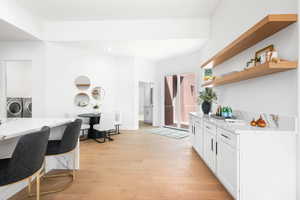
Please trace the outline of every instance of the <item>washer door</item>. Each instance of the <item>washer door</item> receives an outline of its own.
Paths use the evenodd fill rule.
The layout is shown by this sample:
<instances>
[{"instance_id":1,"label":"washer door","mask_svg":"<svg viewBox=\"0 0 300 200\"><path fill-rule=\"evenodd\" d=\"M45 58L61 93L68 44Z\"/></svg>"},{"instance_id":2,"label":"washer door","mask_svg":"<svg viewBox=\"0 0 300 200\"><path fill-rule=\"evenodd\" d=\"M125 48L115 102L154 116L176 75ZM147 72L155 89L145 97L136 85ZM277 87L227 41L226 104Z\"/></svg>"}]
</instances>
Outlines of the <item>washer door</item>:
<instances>
[{"instance_id":1,"label":"washer door","mask_svg":"<svg viewBox=\"0 0 300 200\"><path fill-rule=\"evenodd\" d=\"M20 102L12 101L14 102L10 102L8 105L8 111L11 115L15 116L19 116L21 114L22 110L22 106Z\"/></svg>"},{"instance_id":2,"label":"washer door","mask_svg":"<svg viewBox=\"0 0 300 200\"><path fill-rule=\"evenodd\" d=\"M31 115L32 113L32 103L31 102L27 104L26 107L27 113L28 111Z\"/></svg>"}]
</instances>

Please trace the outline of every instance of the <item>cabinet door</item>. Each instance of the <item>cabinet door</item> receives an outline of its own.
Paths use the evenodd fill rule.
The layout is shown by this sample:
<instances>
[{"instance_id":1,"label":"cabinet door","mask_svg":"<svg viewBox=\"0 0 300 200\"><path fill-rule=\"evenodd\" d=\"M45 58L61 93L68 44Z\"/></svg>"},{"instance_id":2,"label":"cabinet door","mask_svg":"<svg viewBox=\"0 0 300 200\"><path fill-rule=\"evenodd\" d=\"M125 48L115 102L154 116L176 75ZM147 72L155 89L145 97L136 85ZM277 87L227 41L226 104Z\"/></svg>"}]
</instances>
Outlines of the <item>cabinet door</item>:
<instances>
[{"instance_id":1,"label":"cabinet door","mask_svg":"<svg viewBox=\"0 0 300 200\"><path fill-rule=\"evenodd\" d=\"M195 140L195 148L198 153L202 158L203 156L203 152L204 146L203 148L204 140L203 129L201 124L199 123L194 124L196 125Z\"/></svg>"},{"instance_id":2,"label":"cabinet door","mask_svg":"<svg viewBox=\"0 0 300 200\"><path fill-rule=\"evenodd\" d=\"M193 117L190 116L189 126L190 138L190 140L193 147L195 143L195 128L196 130Z\"/></svg>"},{"instance_id":3,"label":"cabinet door","mask_svg":"<svg viewBox=\"0 0 300 200\"><path fill-rule=\"evenodd\" d=\"M235 197L237 196L237 150L232 147L228 144L227 144L221 139L219 139L218 142L217 167L217 175L218 177L231 194Z\"/></svg>"},{"instance_id":4,"label":"cabinet door","mask_svg":"<svg viewBox=\"0 0 300 200\"><path fill-rule=\"evenodd\" d=\"M216 166L216 157L215 148L216 144L215 139L215 135L210 133L210 132L205 131L207 132L203 133L205 134L204 150L204 159L206 162L209 168L214 172L215 172Z\"/></svg>"}]
</instances>

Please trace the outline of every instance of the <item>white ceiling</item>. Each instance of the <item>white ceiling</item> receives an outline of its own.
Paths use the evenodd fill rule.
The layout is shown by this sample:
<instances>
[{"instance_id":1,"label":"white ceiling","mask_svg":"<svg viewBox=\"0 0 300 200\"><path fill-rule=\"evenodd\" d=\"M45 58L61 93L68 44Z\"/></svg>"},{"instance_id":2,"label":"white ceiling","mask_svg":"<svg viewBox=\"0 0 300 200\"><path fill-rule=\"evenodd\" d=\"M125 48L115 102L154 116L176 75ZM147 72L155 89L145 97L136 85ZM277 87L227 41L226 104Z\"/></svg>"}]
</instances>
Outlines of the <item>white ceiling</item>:
<instances>
[{"instance_id":1,"label":"white ceiling","mask_svg":"<svg viewBox=\"0 0 300 200\"><path fill-rule=\"evenodd\" d=\"M16 0L23 7L27 9L35 15L48 20L94 20L117 19L141 19L164 18L193 17L209 17L213 12L219 0Z\"/></svg>"},{"instance_id":2,"label":"white ceiling","mask_svg":"<svg viewBox=\"0 0 300 200\"><path fill-rule=\"evenodd\" d=\"M152 61L156 62L165 59L188 53L191 53L201 49L206 41L205 39L171 39L169 40L147 40L125 41L107 41L85 42L80 42L80 46L95 52L102 52L108 54L119 56L134 56L146 59Z\"/></svg>"},{"instance_id":3,"label":"white ceiling","mask_svg":"<svg viewBox=\"0 0 300 200\"><path fill-rule=\"evenodd\" d=\"M0 41L15 41L32 40L38 40L38 39L24 31L4 21L0 19Z\"/></svg>"}]
</instances>

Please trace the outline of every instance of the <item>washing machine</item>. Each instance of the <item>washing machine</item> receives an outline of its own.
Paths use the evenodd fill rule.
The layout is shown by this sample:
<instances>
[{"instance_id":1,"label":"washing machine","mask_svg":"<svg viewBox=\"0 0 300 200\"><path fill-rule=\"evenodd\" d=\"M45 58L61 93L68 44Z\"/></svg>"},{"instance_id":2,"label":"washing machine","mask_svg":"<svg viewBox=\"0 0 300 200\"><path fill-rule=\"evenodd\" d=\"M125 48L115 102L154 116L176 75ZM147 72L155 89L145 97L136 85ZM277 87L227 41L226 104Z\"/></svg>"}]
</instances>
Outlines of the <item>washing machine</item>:
<instances>
[{"instance_id":1,"label":"washing machine","mask_svg":"<svg viewBox=\"0 0 300 200\"><path fill-rule=\"evenodd\" d=\"M23 108L23 102L22 98L7 98L7 117L10 118L22 118Z\"/></svg>"},{"instance_id":2,"label":"washing machine","mask_svg":"<svg viewBox=\"0 0 300 200\"><path fill-rule=\"evenodd\" d=\"M32 118L32 98L23 98L23 115L21 115L25 118Z\"/></svg>"}]
</instances>

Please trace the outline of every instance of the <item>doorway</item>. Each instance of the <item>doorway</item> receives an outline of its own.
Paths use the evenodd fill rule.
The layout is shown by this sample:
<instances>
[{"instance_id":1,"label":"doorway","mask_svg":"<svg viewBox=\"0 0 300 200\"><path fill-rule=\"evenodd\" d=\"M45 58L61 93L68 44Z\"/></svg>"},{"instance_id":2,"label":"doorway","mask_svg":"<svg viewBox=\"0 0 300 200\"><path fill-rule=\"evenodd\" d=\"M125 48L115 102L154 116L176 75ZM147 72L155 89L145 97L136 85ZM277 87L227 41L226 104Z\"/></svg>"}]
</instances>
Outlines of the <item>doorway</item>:
<instances>
[{"instance_id":1,"label":"doorway","mask_svg":"<svg viewBox=\"0 0 300 200\"><path fill-rule=\"evenodd\" d=\"M153 124L153 97L154 83L148 82L139 82L139 126L152 126Z\"/></svg>"},{"instance_id":2,"label":"doorway","mask_svg":"<svg viewBox=\"0 0 300 200\"><path fill-rule=\"evenodd\" d=\"M1 82L2 84L0 91L3 95L1 99L1 106L4 111L0 115L5 118L32 118L32 62L24 60L25 61L3 61L1 67L0 74L3 78Z\"/></svg>"},{"instance_id":3,"label":"doorway","mask_svg":"<svg viewBox=\"0 0 300 200\"><path fill-rule=\"evenodd\" d=\"M189 123L188 116L190 112L196 112L197 107L196 84L196 77L195 73L184 73L186 74L181 74L166 76L164 82L165 92L164 113L165 125L166 127L177 128L188 129Z\"/></svg>"}]
</instances>

